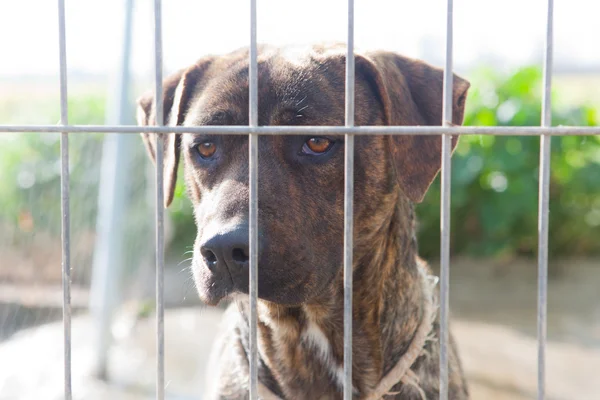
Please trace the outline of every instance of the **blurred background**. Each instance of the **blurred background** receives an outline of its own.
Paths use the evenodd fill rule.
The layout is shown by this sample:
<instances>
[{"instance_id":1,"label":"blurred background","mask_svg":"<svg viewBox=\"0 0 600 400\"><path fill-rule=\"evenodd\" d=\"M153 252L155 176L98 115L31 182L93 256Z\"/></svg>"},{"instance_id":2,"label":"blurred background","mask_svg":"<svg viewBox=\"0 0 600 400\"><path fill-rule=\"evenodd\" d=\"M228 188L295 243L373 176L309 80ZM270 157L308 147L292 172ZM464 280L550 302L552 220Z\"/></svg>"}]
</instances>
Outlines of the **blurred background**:
<instances>
[{"instance_id":1,"label":"blurred background","mask_svg":"<svg viewBox=\"0 0 600 400\"><path fill-rule=\"evenodd\" d=\"M153 171L138 135L71 134L70 139L74 396L78 399L137 399L154 398L154 218ZM537 213L539 138L464 136L454 156L452 174L452 238L451 307L455 332L474 399L534 399L536 394ZM62 389L62 358L59 134L0 133L0 399L60 399ZM548 336L548 399L598 399L600 384L595 377L600 361L600 136L552 138L550 205ZM454 70L471 82L464 125L536 126L540 123L546 2L460 0L454 4ZM69 122L73 124L135 124L135 98L153 85L153 2L140 0L66 0ZM57 8L55 2L42 0L0 1L0 124L57 124L60 118ZM166 220L167 252L165 277L167 398L201 399L204 369L221 310L201 308L189 272L189 255L195 231L189 202L180 181ZM599 4L590 0L555 1L553 125L597 126L600 116L600 54L597 50ZM163 2L163 44L166 75L209 53L224 53L249 44L249 2L229 0L210 1L172 0ZM444 0L404 1L356 0L356 43L358 48L391 50L444 66L446 9ZM346 2L258 0L258 41L278 45L346 40ZM435 267L439 253L439 178L418 208L420 253Z\"/></svg>"}]
</instances>

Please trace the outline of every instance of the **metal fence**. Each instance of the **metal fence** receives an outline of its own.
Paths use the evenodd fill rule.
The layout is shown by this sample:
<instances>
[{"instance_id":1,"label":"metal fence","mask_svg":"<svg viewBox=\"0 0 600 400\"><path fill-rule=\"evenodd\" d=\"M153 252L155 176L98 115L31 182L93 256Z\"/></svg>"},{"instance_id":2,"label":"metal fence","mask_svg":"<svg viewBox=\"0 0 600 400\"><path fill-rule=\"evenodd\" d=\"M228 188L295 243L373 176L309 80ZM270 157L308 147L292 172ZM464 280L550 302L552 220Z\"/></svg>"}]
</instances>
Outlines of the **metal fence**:
<instances>
[{"instance_id":1,"label":"metal fence","mask_svg":"<svg viewBox=\"0 0 600 400\"><path fill-rule=\"evenodd\" d=\"M538 399L545 399L545 372L548 242L550 155L551 136L568 135L600 135L600 127L551 127L551 97L553 38L553 0L548 0L544 65L544 82L541 127L460 127L450 126L452 110L453 22L453 0L447 0L446 57L444 74L443 115L444 126L354 126L354 0L348 0L348 16L345 106L345 126L258 126L257 26L256 0L251 0L250 19L251 23L249 63L250 96L249 105L249 126L228 126L172 127L160 126L163 120L163 105L160 96L156 96L156 120L159 126L76 126L67 124L67 75L64 0L58 0L61 126L30 126L0 125L0 132L61 132L62 272L63 292L64 354L64 387L65 399L72 400L71 370L70 235L68 147L69 133L101 132L138 133L143 132L156 133L156 274L157 345L156 399L164 399L164 319L163 274L164 270L163 143L159 138L162 134L186 133L245 134L249 135L250 235L249 297L250 301L250 399L258 399L257 370L257 251L258 247L257 228L258 203L257 198L258 135L345 134L344 276L344 400L352 399L352 325L353 187L354 135L378 134L383 135L442 135L441 166L441 227L440 348L440 399L448 399L448 322L449 304L450 238L451 135L523 135L540 136L539 200L538 217L538 301L537 320L538 342ZM155 91L162 94L162 27L161 0L154 0Z\"/></svg>"}]
</instances>

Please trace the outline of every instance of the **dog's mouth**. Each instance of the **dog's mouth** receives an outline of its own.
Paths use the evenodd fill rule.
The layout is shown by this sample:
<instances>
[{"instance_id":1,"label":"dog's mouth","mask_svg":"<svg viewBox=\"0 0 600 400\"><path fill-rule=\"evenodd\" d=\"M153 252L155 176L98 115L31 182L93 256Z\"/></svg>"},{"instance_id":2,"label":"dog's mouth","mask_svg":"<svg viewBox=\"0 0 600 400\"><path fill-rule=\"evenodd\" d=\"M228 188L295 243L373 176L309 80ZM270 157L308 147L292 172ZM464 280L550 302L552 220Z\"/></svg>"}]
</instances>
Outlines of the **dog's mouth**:
<instances>
[{"instance_id":1,"label":"dog's mouth","mask_svg":"<svg viewBox=\"0 0 600 400\"><path fill-rule=\"evenodd\" d=\"M219 304L222 300L231 295L237 293L248 293L248 287L249 275L248 277L249 266L247 262L241 267L233 271L229 268L212 268L203 261L194 260L192 269L196 286L200 299L208 305L214 306Z\"/></svg>"},{"instance_id":2,"label":"dog's mouth","mask_svg":"<svg viewBox=\"0 0 600 400\"><path fill-rule=\"evenodd\" d=\"M222 300L233 292L234 285L231 276L227 273L221 273L215 274L203 263L194 259L192 263L192 271L195 284L200 299L207 305L215 306L219 304Z\"/></svg>"},{"instance_id":3,"label":"dog's mouth","mask_svg":"<svg viewBox=\"0 0 600 400\"><path fill-rule=\"evenodd\" d=\"M258 278L257 287L258 297L262 300L286 306L295 306L326 296L339 268L327 268L327 264L311 264L311 268L306 268L304 257L297 260L286 258L277 253L263 252L258 261ZM228 296L238 294L245 295L249 294L249 262L246 257L242 260L241 255L236 262L217 263L205 254L197 251L192 264L192 268L195 284L199 297L205 304L213 306L218 304ZM326 273L329 269L333 273Z\"/></svg>"}]
</instances>

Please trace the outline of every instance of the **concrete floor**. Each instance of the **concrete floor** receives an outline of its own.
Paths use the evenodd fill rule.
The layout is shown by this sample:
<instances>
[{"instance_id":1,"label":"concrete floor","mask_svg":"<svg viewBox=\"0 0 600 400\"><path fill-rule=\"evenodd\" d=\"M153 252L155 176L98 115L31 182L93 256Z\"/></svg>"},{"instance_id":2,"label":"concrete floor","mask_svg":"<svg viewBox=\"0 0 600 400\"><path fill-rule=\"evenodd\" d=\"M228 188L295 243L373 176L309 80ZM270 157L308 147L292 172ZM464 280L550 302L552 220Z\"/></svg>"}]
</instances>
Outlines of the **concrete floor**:
<instances>
[{"instance_id":1,"label":"concrete floor","mask_svg":"<svg viewBox=\"0 0 600 400\"><path fill-rule=\"evenodd\" d=\"M536 284L534 263L513 262L508 265L483 264L473 261L461 261L453 265L451 285L452 329L457 340L470 386L473 399L518 400L536 398L537 357L536 326ZM600 292L597 288L600 281L600 269L595 261L572 262L558 267L559 277L550 281L548 311L547 400L600 400L600 380L596 378L600 367ZM95 329L88 314L74 317L72 331L73 359L72 366L74 399L98 400L102 399L121 400L153 399L155 391L155 330L153 318L135 320L132 313L123 311L116 320L113 329L115 340L111 353L108 382L92 378L93 363L92 342ZM62 323L56 322L23 330L0 344L0 400L62 399L63 381L62 356ZM201 399L206 364L222 311L218 309L195 307L167 309L165 319L166 399ZM182 288L175 282L166 282L166 287ZM569 268L562 275L561 268ZM179 291L190 296L189 291Z\"/></svg>"},{"instance_id":2,"label":"concrete floor","mask_svg":"<svg viewBox=\"0 0 600 400\"><path fill-rule=\"evenodd\" d=\"M536 394L536 340L518 331L495 325L456 320L453 326L469 382L473 399L508 400L534 399ZM73 399L100 400L131 400L154 399L155 387L155 330L153 319L142 320L132 327L125 321L118 322L115 327L116 342L111 353L108 383L91 377L93 355L90 345L92 330L91 320L85 315L73 320ZM62 399L62 324L55 323L25 331L0 345L0 400ZM166 386L166 398L174 400L201 399L207 356L212 344L221 312L215 309L190 308L167 311L165 322L166 349L165 354ZM598 400L600 392L600 382L597 378L597 372L600 368L600 348L590 349L575 345L551 341L548 347L547 386L547 400Z\"/></svg>"}]
</instances>

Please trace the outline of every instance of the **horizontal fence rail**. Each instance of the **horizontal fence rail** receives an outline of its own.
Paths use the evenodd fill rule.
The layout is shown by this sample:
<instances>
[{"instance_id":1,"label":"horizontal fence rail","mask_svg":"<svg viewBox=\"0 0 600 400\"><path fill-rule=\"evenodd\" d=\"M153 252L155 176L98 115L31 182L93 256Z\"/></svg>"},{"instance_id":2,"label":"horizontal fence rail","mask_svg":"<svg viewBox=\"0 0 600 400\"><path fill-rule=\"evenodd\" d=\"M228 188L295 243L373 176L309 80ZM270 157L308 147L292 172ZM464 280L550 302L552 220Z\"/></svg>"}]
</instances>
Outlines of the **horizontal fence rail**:
<instances>
[{"instance_id":1,"label":"horizontal fence rail","mask_svg":"<svg viewBox=\"0 0 600 400\"><path fill-rule=\"evenodd\" d=\"M343 135L347 134L362 135L441 135L445 134L460 135L531 136L589 136L600 135L600 126L561 126L551 127L529 126L454 126L450 127L434 126L291 126L260 126L256 127L240 126L195 126L191 127L175 126L96 125L0 125L0 133L45 132L60 133L64 132L75 133L121 133L128 134L151 133L183 133L241 135L255 134L260 135Z\"/></svg>"}]
</instances>

